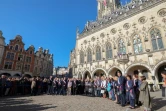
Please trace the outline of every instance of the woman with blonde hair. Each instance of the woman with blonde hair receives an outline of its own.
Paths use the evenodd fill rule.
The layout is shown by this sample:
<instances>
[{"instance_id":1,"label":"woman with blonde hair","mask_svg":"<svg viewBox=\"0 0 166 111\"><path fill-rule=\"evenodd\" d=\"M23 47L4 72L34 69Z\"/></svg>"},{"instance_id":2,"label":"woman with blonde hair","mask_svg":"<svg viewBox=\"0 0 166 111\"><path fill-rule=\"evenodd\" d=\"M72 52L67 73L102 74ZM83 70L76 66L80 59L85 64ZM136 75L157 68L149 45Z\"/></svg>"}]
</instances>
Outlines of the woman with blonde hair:
<instances>
[{"instance_id":1,"label":"woman with blonde hair","mask_svg":"<svg viewBox=\"0 0 166 111\"><path fill-rule=\"evenodd\" d=\"M118 92L118 87L117 89L118 83L118 77L116 76L112 79L114 79L113 90L114 90L115 98L115 102L118 103L118 95L119 97Z\"/></svg>"},{"instance_id":2,"label":"woman with blonde hair","mask_svg":"<svg viewBox=\"0 0 166 111\"><path fill-rule=\"evenodd\" d=\"M102 76L101 89L101 93L104 99L105 97L106 99L106 84L107 86L106 80L104 76Z\"/></svg>"}]
</instances>

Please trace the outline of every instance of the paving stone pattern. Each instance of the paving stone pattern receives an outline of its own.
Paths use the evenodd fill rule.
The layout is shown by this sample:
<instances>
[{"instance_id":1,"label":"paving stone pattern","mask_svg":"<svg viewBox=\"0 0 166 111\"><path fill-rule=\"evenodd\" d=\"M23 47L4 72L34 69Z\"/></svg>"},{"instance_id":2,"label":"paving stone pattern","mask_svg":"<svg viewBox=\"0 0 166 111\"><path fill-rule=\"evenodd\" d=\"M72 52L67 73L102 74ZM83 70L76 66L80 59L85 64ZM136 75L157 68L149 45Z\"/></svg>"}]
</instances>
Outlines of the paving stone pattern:
<instances>
[{"instance_id":1,"label":"paving stone pattern","mask_svg":"<svg viewBox=\"0 0 166 111\"><path fill-rule=\"evenodd\" d=\"M102 98L95 97L77 96L56 96L46 95L43 95L39 96L28 96L6 97L0 98L0 111L133 111L127 107L129 107L130 106L122 107L119 105L110 100ZM152 92L151 95L153 99L153 111L166 111L166 98L162 98L161 96L161 92ZM143 111L142 107L132 110L135 111Z\"/></svg>"}]
</instances>

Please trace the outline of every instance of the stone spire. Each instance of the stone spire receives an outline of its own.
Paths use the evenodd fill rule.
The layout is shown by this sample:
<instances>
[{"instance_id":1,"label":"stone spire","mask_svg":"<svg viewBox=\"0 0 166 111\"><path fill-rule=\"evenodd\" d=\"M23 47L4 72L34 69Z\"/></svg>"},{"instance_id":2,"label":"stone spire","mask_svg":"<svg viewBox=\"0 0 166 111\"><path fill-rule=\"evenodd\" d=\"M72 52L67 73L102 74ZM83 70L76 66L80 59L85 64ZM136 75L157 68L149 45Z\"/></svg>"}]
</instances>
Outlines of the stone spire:
<instances>
[{"instance_id":1,"label":"stone spire","mask_svg":"<svg viewBox=\"0 0 166 111\"><path fill-rule=\"evenodd\" d=\"M3 33L0 29L0 37L4 38L3 35Z\"/></svg>"},{"instance_id":2,"label":"stone spire","mask_svg":"<svg viewBox=\"0 0 166 111\"><path fill-rule=\"evenodd\" d=\"M4 45L6 45L5 40L4 36L3 38L3 33L0 29L0 45L6 46Z\"/></svg>"},{"instance_id":3,"label":"stone spire","mask_svg":"<svg viewBox=\"0 0 166 111\"><path fill-rule=\"evenodd\" d=\"M79 27L77 27L76 32L76 38L79 38Z\"/></svg>"}]
</instances>

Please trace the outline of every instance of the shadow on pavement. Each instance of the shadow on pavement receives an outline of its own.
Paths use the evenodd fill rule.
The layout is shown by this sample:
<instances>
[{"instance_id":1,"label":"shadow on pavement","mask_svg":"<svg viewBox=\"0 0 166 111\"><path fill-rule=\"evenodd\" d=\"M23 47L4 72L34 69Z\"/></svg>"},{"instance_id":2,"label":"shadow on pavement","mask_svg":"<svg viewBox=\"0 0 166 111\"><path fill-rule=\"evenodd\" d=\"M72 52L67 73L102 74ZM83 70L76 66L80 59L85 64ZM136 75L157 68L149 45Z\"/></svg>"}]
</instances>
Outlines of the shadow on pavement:
<instances>
[{"instance_id":1,"label":"shadow on pavement","mask_svg":"<svg viewBox=\"0 0 166 111\"><path fill-rule=\"evenodd\" d=\"M166 100L162 100L165 98L152 98L152 107L153 111L156 111L161 109L162 108L166 106Z\"/></svg>"},{"instance_id":2,"label":"shadow on pavement","mask_svg":"<svg viewBox=\"0 0 166 111\"><path fill-rule=\"evenodd\" d=\"M42 111L42 110L44 111L51 108L55 108L58 106L51 106L51 104L37 104L31 103L34 101L32 100L23 99L17 98L0 98L0 111Z\"/></svg>"}]
</instances>

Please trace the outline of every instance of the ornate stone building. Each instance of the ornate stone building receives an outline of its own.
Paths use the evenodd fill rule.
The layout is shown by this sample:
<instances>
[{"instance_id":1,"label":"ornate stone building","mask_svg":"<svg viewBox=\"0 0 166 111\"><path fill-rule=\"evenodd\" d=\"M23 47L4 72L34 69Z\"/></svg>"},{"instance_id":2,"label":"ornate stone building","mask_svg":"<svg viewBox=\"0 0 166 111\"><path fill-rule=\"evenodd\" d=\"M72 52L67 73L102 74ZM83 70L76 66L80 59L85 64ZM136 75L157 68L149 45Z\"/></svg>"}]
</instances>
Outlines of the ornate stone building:
<instances>
[{"instance_id":1,"label":"ornate stone building","mask_svg":"<svg viewBox=\"0 0 166 111\"><path fill-rule=\"evenodd\" d=\"M0 33L0 68L1 66L2 62L1 64L2 60L4 51L6 43L5 45L5 37L4 39L3 34L1 30Z\"/></svg>"},{"instance_id":2,"label":"ornate stone building","mask_svg":"<svg viewBox=\"0 0 166 111\"><path fill-rule=\"evenodd\" d=\"M48 49L43 51L43 48L41 47L40 46L37 52L36 50L35 56L35 60L34 71L34 75L44 77L48 77L53 74L53 54L49 54L49 50Z\"/></svg>"},{"instance_id":3,"label":"ornate stone building","mask_svg":"<svg viewBox=\"0 0 166 111\"><path fill-rule=\"evenodd\" d=\"M80 78L84 78L104 75L107 76L114 76L117 71L121 71L124 75L127 73L132 75L134 73L141 73L146 76L148 81L156 83L161 82L161 71L166 70L166 0L133 0L129 3L124 6L116 7L120 5L115 4L116 0L107 0L107 4L103 4L102 0L98 0L98 19L95 21L88 21L83 31L81 32L77 29L76 45L74 49L70 55L70 60L69 67L72 71L73 75Z\"/></svg>"}]
</instances>

